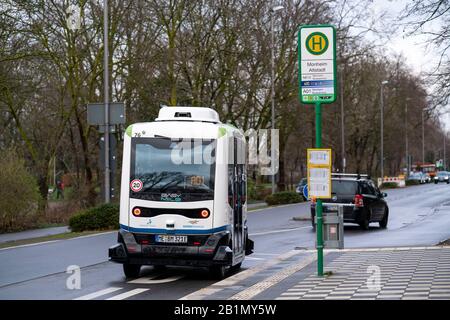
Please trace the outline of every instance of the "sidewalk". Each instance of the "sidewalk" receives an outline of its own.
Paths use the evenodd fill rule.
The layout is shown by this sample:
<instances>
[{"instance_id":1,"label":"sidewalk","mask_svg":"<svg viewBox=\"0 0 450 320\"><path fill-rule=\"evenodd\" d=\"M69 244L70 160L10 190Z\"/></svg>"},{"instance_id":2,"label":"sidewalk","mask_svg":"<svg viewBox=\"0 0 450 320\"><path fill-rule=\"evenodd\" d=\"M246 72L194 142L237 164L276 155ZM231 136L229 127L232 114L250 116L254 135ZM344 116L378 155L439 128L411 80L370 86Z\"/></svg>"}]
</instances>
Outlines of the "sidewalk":
<instances>
[{"instance_id":1,"label":"sidewalk","mask_svg":"<svg viewBox=\"0 0 450 320\"><path fill-rule=\"evenodd\" d=\"M57 227L37 229L24 231L20 232L0 234L0 243L3 243L29 239L43 237L70 232L69 227L67 226L63 226L61 227Z\"/></svg>"},{"instance_id":2,"label":"sidewalk","mask_svg":"<svg viewBox=\"0 0 450 320\"><path fill-rule=\"evenodd\" d=\"M405 300L410 299L450 299L450 247L430 247L357 249L333 250L325 250L325 271L332 271L331 276L317 277L316 272L316 250L293 250L264 264L244 271L191 294L181 299L200 299L213 300L217 299L240 300L260 300L337 299L341 300L358 299L370 300L381 299Z\"/></svg>"}]
</instances>

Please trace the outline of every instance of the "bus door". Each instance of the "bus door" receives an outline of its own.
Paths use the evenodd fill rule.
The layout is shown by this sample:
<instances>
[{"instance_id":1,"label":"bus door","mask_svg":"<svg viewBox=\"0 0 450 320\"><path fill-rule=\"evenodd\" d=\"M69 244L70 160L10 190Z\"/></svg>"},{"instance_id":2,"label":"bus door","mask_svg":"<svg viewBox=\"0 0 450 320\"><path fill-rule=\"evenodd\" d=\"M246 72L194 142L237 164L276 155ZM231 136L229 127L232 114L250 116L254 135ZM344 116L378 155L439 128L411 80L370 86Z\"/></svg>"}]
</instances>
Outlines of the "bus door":
<instances>
[{"instance_id":1,"label":"bus door","mask_svg":"<svg viewBox=\"0 0 450 320\"><path fill-rule=\"evenodd\" d=\"M239 254L243 252L244 240L243 211L243 206L245 201L246 185L245 187L246 180L244 177L245 172L244 171L245 168L243 163L239 159L242 155L242 151L243 145L241 141L234 139L234 157L232 166L233 194L233 227L234 231L233 238L233 251L235 254Z\"/></svg>"}]
</instances>

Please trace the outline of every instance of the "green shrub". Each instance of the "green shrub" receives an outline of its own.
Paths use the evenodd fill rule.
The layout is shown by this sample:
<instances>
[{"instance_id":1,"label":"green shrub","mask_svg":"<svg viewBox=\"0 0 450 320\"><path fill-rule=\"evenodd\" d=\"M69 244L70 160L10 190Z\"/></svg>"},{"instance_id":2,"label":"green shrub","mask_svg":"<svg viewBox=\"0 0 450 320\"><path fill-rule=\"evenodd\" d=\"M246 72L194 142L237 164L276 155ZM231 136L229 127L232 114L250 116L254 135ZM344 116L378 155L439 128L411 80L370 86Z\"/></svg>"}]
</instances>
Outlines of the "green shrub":
<instances>
[{"instance_id":1,"label":"green shrub","mask_svg":"<svg viewBox=\"0 0 450 320\"><path fill-rule=\"evenodd\" d=\"M417 180L406 180L405 183L406 187L407 186L419 185L421 183Z\"/></svg>"},{"instance_id":2,"label":"green shrub","mask_svg":"<svg viewBox=\"0 0 450 320\"><path fill-rule=\"evenodd\" d=\"M269 205L276 205L283 204L298 203L303 201L302 197L298 194L296 192L292 192L284 191L286 192L281 192L275 193L272 195L268 195L265 199L266 203Z\"/></svg>"},{"instance_id":3,"label":"green shrub","mask_svg":"<svg viewBox=\"0 0 450 320\"><path fill-rule=\"evenodd\" d=\"M41 199L36 180L33 175L29 173L25 165L24 159L19 156L15 149L8 149L4 150L0 150L0 232L8 232L21 230L35 226L38 214L39 202Z\"/></svg>"},{"instance_id":4,"label":"green shrub","mask_svg":"<svg viewBox=\"0 0 450 320\"><path fill-rule=\"evenodd\" d=\"M380 188L382 189L393 188L397 188L398 186L398 184L394 182L385 182L381 184Z\"/></svg>"},{"instance_id":5,"label":"green shrub","mask_svg":"<svg viewBox=\"0 0 450 320\"><path fill-rule=\"evenodd\" d=\"M257 192L256 185L254 180L250 178L248 178L247 183L247 191L248 199L251 200L257 200Z\"/></svg>"},{"instance_id":6,"label":"green shrub","mask_svg":"<svg viewBox=\"0 0 450 320\"><path fill-rule=\"evenodd\" d=\"M119 204L105 204L100 206L88 209L80 212L71 217L69 221L69 226L73 232L79 232L89 230L94 230L119 229Z\"/></svg>"}]
</instances>

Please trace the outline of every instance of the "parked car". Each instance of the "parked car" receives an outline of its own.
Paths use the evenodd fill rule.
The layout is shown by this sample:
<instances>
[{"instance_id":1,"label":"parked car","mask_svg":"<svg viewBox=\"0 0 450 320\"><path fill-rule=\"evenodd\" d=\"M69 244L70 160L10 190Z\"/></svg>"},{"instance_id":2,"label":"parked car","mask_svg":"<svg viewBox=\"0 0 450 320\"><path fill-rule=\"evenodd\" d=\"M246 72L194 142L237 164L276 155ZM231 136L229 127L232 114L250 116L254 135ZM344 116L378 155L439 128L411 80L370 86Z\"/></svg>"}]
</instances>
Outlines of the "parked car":
<instances>
[{"instance_id":1,"label":"parked car","mask_svg":"<svg viewBox=\"0 0 450 320\"><path fill-rule=\"evenodd\" d=\"M302 196L304 201L308 200L304 197L303 193L303 190L306 185L307 185L307 178L302 178L298 184L296 188L296 192Z\"/></svg>"},{"instance_id":2,"label":"parked car","mask_svg":"<svg viewBox=\"0 0 450 320\"><path fill-rule=\"evenodd\" d=\"M425 175L421 172L413 172L415 173L411 173L407 180L414 181L418 181L419 184L423 184L426 183L426 179Z\"/></svg>"},{"instance_id":3,"label":"parked car","mask_svg":"<svg viewBox=\"0 0 450 320\"><path fill-rule=\"evenodd\" d=\"M448 184L450 183L449 178L450 180L449 173L446 171L439 171L435 177L434 178L434 183L436 184L440 182L444 182Z\"/></svg>"},{"instance_id":4,"label":"parked car","mask_svg":"<svg viewBox=\"0 0 450 320\"><path fill-rule=\"evenodd\" d=\"M389 210L387 203L384 199L388 194L382 193L371 179L367 175L345 174L333 174L331 182L332 188L332 198L323 200L324 203L343 203L347 204L351 203L355 206L344 206L344 222L354 223L359 224L363 230L368 230L370 223L375 222L379 223L380 228L386 228L388 224ZM313 227L315 229L314 217L315 219L315 209L316 205L314 201L311 204L311 215Z\"/></svg>"},{"instance_id":5,"label":"parked car","mask_svg":"<svg viewBox=\"0 0 450 320\"><path fill-rule=\"evenodd\" d=\"M426 183L430 183L432 181L431 177L428 173L424 173Z\"/></svg>"}]
</instances>

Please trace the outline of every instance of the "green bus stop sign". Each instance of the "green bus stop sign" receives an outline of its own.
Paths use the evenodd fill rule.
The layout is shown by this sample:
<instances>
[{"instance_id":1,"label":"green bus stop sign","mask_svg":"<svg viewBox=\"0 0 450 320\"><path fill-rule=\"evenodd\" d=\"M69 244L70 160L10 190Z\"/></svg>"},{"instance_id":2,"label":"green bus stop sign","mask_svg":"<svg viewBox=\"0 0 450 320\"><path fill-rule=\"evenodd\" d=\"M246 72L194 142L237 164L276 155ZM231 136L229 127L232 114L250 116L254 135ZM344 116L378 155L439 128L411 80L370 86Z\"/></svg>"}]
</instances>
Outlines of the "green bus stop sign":
<instances>
[{"instance_id":1,"label":"green bus stop sign","mask_svg":"<svg viewBox=\"0 0 450 320\"><path fill-rule=\"evenodd\" d=\"M335 27L327 25L308 25L299 27L298 38L299 70L299 91L300 101L305 104L326 103L331 103L335 101L337 96L336 85L336 58Z\"/></svg>"}]
</instances>

